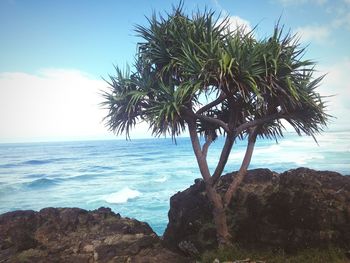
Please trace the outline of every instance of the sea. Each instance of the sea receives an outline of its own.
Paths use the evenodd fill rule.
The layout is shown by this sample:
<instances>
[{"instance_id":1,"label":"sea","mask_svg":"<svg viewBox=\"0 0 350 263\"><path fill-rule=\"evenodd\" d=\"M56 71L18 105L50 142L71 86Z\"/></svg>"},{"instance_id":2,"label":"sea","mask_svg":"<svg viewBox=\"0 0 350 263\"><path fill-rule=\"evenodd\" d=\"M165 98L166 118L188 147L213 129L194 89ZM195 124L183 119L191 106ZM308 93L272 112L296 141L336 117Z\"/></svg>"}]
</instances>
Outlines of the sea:
<instances>
[{"instance_id":1,"label":"sea","mask_svg":"<svg viewBox=\"0 0 350 263\"><path fill-rule=\"evenodd\" d=\"M84 141L0 144L0 213L16 210L39 210L45 207L76 207L91 210L104 206L125 217L129 217L148 222L157 234L162 235L168 222L169 199L172 195L189 187L200 175L189 138L177 138L176 143L169 138L155 138L151 139ZM290 132L277 142L273 140L257 140L250 168L268 168L273 171L280 172L301 167L307 167L319 170L329 170L336 171L344 175L350 175L350 131L330 132L317 136L317 143L310 137L300 137ZM242 140L234 145L224 173L237 170L243 157L247 141ZM213 171L218 159L224 139L220 137L210 148L208 155L209 168Z\"/></svg>"}]
</instances>

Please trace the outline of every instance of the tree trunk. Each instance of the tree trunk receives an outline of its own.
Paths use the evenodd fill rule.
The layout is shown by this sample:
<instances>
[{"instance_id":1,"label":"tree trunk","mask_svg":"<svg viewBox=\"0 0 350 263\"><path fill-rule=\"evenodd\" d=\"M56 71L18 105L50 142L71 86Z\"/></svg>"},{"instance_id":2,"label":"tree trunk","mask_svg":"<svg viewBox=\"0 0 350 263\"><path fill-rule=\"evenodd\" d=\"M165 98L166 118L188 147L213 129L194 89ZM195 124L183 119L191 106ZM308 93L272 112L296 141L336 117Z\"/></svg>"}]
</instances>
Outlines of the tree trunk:
<instances>
[{"instance_id":1,"label":"tree trunk","mask_svg":"<svg viewBox=\"0 0 350 263\"><path fill-rule=\"evenodd\" d=\"M227 207L231 201L231 200L233 196L236 192L239 186L243 180L247 172L247 170L249 166L253 152L256 140L257 134L256 127L250 134L248 139L248 143L244 158L240 168L238 172L234 178L233 179L228 189L225 194L224 199L224 203L225 207Z\"/></svg>"},{"instance_id":2,"label":"tree trunk","mask_svg":"<svg viewBox=\"0 0 350 263\"><path fill-rule=\"evenodd\" d=\"M216 192L215 186L212 186L211 182L210 181L206 182L205 181L207 195L213 207L212 210L213 218L215 223L217 235L217 239L219 247L223 247L231 244L231 236L228 230L227 221L225 210L221 196Z\"/></svg>"},{"instance_id":3,"label":"tree trunk","mask_svg":"<svg viewBox=\"0 0 350 263\"><path fill-rule=\"evenodd\" d=\"M197 161L200 171L205 183L207 196L212 206L212 211L217 233L217 239L219 247L225 246L231 244L230 240L231 236L228 231L227 220L224 207L222 198L217 192L214 185L212 185L210 172L208 166L205 154L201 149L198 137L196 131L196 125L193 121L188 121L188 126L192 145Z\"/></svg>"}]
</instances>

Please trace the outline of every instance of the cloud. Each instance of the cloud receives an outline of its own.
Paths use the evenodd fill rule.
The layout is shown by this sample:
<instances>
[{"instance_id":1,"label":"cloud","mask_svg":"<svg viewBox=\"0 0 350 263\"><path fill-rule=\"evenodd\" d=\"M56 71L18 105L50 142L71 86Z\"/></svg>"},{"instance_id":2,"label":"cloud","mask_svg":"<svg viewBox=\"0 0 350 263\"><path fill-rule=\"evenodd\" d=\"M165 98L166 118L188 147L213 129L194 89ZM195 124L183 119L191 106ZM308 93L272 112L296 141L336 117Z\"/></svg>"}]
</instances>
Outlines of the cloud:
<instances>
[{"instance_id":1,"label":"cloud","mask_svg":"<svg viewBox=\"0 0 350 263\"><path fill-rule=\"evenodd\" d=\"M295 33L297 33L299 37L300 36L302 41L307 42L311 41L322 44L330 41L331 30L330 27L326 26L303 26L305 27L300 27L295 29Z\"/></svg>"},{"instance_id":2,"label":"cloud","mask_svg":"<svg viewBox=\"0 0 350 263\"><path fill-rule=\"evenodd\" d=\"M337 29L341 28L346 30L350 30L350 0L338 0L334 1L322 0L275 0L284 6L299 6L309 4L314 6L314 8L319 7L322 13L323 10L325 19L329 16L333 16L329 21L325 21L326 23L322 26L307 26L303 29L307 30L307 35L313 36L312 30L316 29L316 33L313 34L318 38L322 38L325 36L329 36L331 30Z\"/></svg>"},{"instance_id":3,"label":"cloud","mask_svg":"<svg viewBox=\"0 0 350 263\"><path fill-rule=\"evenodd\" d=\"M21 72L14 72L0 73L0 121L1 125L0 134L0 141L19 141L48 140L79 139L107 137L112 138L111 134L107 132L102 121L107 112L101 108L99 104L102 100L101 94L101 90L106 89L107 84L102 80L93 78L79 71L73 70L51 69L47 69L41 71L36 74L29 74ZM139 133L144 134L144 127Z\"/></svg>"},{"instance_id":4,"label":"cloud","mask_svg":"<svg viewBox=\"0 0 350 263\"><path fill-rule=\"evenodd\" d=\"M229 12L221 6L218 0L212 0L212 1L214 4L220 11L223 16L224 17L228 17L229 28L231 31L235 31L238 28L243 28L248 32L252 30L252 29L251 25L249 21L242 18L238 16L229 16ZM223 19L219 19L219 23L223 21Z\"/></svg>"},{"instance_id":5,"label":"cloud","mask_svg":"<svg viewBox=\"0 0 350 263\"><path fill-rule=\"evenodd\" d=\"M329 117L328 128L324 130L329 132L340 131L344 131L349 132L350 128L350 106L349 102L350 92L350 58L345 58L344 60L340 61L335 64L331 65L317 65L316 70L314 76L315 78L320 76L325 75L319 86L316 90L321 96L323 101L326 106L325 112L333 117ZM289 131L294 131L287 122L283 121L283 123Z\"/></svg>"},{"instance_id":6,"label":"cloud","mask_svg":"<svg viewBox=\"0 0 350 263\"><path fill-rule=\"evenodd\" d=\"M301 5L309 3L311 4L322 5L326 4L329 1L327 0L276 0L279 2L283 5L286 6L295 5Z\"/></svg>"},{"instance_id":7,"label":"cloud","mask_svg":"<svg viewBox=\"0 0 350 263\"><path fill-rule=\"evenodd\" d=\"M213 4L220 10L221 13L222 11L223 15L228 15L228 14L227 10L223 8L221 4L220 4L218 0L212 0Z\"/></svg>"},{"instance_id":8,"label":"cloud","mask_svg":"<svg viewBox=\"0 0 350 263\"><path fill-rule=\"evenodd\" d=\"M231 32L235 31L239 28L240 29L247 33L251 31L252 29L250 22L238 16L231 16L227 17L228 28ZM223 22L224 21L224 17L218 20L218 22L219 24Z\"/></svg>"},{"instance_id":9,"label":"cloud","mask_svg":"<svg viewBox=\"0 0 350 263\"><path fill-rule=\"evenodd\" d=\"M322 66L321 64L320 71L321 74L327 74L318 90L321 95L326 96L332 96L324 99L327 101L328 108L327 112L335 117L330 125L330 129L341 130L346 130L350 129L350 107L349 103L350 91L350 58L345 58L345 59L333 65L327 66Z\"/></svg>"},{"instance_id":10,"label":"cloud","mask_svg":"<svg viewBox=\"0 0 350 263\"><path fill-rule=\"evenodd\" d=\"M72 136L87 136L100 135L104 133L103 125L101 123L103 112L98 105L100 99L98 94L99 90L106 86L101 80L96 80L78 71L68 70L44 70L35 75L21 72L0 73L0 121L2 128L0 131L0 138L17 138L21 139L32 138L42 138L53 137L58 138Z\"/></svg>"},{"instance_id":11,"label":"cloud","mask_svg":"<svg viewBox=\"0 0 350 263\"><path fill-rule=\"evenodd\" d=\"M350 30L350 10L348 13L340 14L337 18L332 21L332 24L333 28L337 29L343 27L347 30Z\"/></svg>"},{"instance_id":12,"label":"cloud","mask_svg":"<svg viewBox=\"0 0 350 263\"><path fill-rule=\"evenodd\" d=\"M301 36L302 40L306 42L312 41L323 44L334 43L336 38L331 35L338 34L338 30L346 31L350 31L350 0L342 0L344 1L327 2L323 3L325 4L322 10L326 11L325 17L330 16L330 14L332 18L328 19L324 24L320 25L308 25L297 28L295 31L297 33ZM308 2L306 1L297 1L300 2Z\"/></svg>"},{"instance_id":13,"label":"cloud","mask_svg":"<svg viewBox=\"0 0 350 263\"><path fill-rule=\"evenodd\" d=\"M230 16L229 18L228 16L228 21L230 30L233 31L237 29L238 28L243 28L248 32L252 30L252 28L249 21L246 20L238 16Z\"/></svg>"}]
</instances>

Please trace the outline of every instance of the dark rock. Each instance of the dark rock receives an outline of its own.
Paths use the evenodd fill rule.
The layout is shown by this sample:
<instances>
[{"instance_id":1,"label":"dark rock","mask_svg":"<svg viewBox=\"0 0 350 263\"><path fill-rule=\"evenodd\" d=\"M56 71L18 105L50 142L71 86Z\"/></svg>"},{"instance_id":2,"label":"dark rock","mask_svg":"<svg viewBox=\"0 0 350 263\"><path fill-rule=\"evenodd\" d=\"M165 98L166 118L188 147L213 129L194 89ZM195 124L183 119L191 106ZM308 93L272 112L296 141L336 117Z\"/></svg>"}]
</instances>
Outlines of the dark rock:
<instances>
[{"instance_id":1,"label":"dark rock","mask_svg":"<svg viewBox=\"0 0 350 263\"><path fill-rule=\"evenodd\" d=\"M345 256L349 259L350 259L350 250L345 252Z\"/></svg>"},{"instance_id":2,"label":"dark rock","mask_svg":"<svg viewBox=\"0 0 350 263\"><path fill-rule=\"evenodd\" d=\"M199 252L193 244L189 241L182 241L178 244L178 248L185 254L189 256L194 257L199 255Z\"/></svg>"},{"instance_id":3,"label":"dark rock","mask_svg":"<svg viewBox=\"0 0 350 263\"><path fill-rule=\"evenodd\" d=\"M92 211L88 211L77 208L45 208L38 212L32 211L15 211L0 215L0 262L33 262L38 263L65 262L79 263L106 262L189 262L187 258L176 254L161 246L160 239L153 231L148 224L133 219L123 218L118 214L113 213L109 208L102 208Z\"/></svg>"},{"instance_id":4,"label":"dark rock","mask_svg":"<svg viewBox=\"0 0 350 263\"><path fill-rule=\"evenodd\" d=\"M1 249L8 249L18 252L35 247L37 243L33 236L36 226L38 222L35 212L31 211L15 211L15 212L3 214L0 218L0 237L3 240L0 244ZM4 224L8 224L5 229Z\"/></svg>"},{"instance_id":5,"label":"dark rock","mask_svg":"<svg viewBox=\"0 0 350 263\"><path fill-rule=\"evenodd\" d=\"M324 171L317 171L305 168L300 168L279 174L266 169L258 169L249 171L242 184L233 198L227 212L229 228L235 242L247 247L283 249L289 251L311 247L339 246L345 248L350 246L350 177L344 176L334 172ZM190 242L200 252L217 246L215 235L215 226L213 222L210 205L206 196L204 182L200 180L196 180L194 185L182 192L175 194L170 200L169 222L163 237L165 243L169 248L180 250L182 242ZM236 172L223 176L217 187L219 192L224 193Z\"/></svg>"}]
</instances>

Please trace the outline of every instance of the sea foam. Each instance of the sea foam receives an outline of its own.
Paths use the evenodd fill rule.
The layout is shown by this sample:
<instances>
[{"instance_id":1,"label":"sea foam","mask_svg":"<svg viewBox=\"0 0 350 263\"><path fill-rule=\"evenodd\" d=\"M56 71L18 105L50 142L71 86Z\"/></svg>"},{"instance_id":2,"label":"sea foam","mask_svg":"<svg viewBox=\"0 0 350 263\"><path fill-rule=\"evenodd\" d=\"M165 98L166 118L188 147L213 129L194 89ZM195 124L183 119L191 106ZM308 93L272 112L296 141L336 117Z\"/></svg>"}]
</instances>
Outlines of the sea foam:
<instances>
[{"instance_id":1,"label":"sea foam","mask_svg":"<svg viewBox=\"0 0 350 263\"><path fill-rule=\"evenodd\" d=\"M168 178L165 176L162 177L154 179L154 183L155 182L163 183L166 182Z\"/></svg>"},{"instance_id":2,"label":"sea foam","mask_svg":"<svg viewBox=\"0 0 350 263\"><path fill-rule=\"evenodd\" d=\"M141 196L141 192L131 189L128 187L124 187L123 189L119 191L105 196L104 199L106 202L111 203L118 204L122 203L126 203L128 200L133 199L137 197Z\"/></svg>"}]
</instances>

